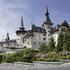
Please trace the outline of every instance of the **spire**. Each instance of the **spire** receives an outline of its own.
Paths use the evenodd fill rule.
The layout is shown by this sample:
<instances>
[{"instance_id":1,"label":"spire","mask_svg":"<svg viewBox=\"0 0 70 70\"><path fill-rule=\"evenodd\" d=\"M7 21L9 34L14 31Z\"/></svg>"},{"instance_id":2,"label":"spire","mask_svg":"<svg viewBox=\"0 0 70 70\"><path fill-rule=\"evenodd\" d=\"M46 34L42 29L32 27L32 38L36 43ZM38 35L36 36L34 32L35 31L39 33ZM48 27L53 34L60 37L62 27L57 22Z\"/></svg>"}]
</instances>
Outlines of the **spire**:
<instances>
[{"instance_id":1,"label":"spire","mask_svg":"<svg viewBox=\"0 0 70 70\"><path fill-rule=\"evenodd\" d=\"M7 38L6 39L7 41L10 40L8 31L7 34Z\"/></svg>"},{"instance_id":2,"label":"spire","mask_svg":"<svg viewBox=\"0 0 70 70\"><path fill-rule=\"evenodd\" d=\"M17 35L22 33L22 34L26 33L26 31L23 24L23 16L21 16L21 27L20 25L19 30L16 31L16 33Z\"/></svg>"},{"instance_id":3,"label":"spire","mask_svg":"<svg viewBox=\"0 0 70 70\"><path fill-rule=\"evenodd\" d=\"M47 10L45 15L46 17L46 22L52 23L51 22L51 20L49 16L48 8L47 6Z\"/></svg>"},{"instance_id":4,"label":"spire","mask_svg":"<svg viewBox=\"0 0 70 70\"><path fill-rule=\"evenodd\" d=\"M23 16L21 16L21 27L24 28L23 21Z\"/></svg>"},{"instance_id":5,"label":"spire","mask_svg":"<svg viewBox=\"0 0 70 70\"><path fill-rule=\"evenodd\" d=\"M48 8L47 6L47 10L45 15L47 15L45 16L49 15Z\"/></svg>"}]
</instances>

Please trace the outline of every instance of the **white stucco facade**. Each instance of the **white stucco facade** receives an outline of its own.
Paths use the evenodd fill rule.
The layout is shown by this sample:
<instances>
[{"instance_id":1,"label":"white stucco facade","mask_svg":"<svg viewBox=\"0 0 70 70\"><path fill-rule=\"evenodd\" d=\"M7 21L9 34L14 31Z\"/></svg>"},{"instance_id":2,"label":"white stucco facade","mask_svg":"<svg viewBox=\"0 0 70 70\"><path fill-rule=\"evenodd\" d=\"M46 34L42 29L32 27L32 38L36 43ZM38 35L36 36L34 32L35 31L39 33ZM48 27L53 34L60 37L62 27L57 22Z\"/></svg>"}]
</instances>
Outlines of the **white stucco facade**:
<instances>
[{"instance_id":1,"label":"white stucco facade","mask_svg":"<svg viewBox=\"0 0 70 70\"><path fill-rule=\"evenodd\" d=\"M17 31L16 30L17 39L10 40L9 35L8 33L7 36L6 40L0 42L0 49L16 49L19 48L17 49L28 48L37 49L43 44L47 45L49 40L51 37L51 35L54 39L55 43L55 45L57 45L58 39L58 37L61 30L62 32L62 30L70 28L66 20L60 25L54 28L53 26L53 22L52 24L50 17L49 16L48 8L47 11L45 15L46 16L46 20L42 23L42 26L37 26L34 24L32 24L29 30L26 30L24 27L23 22L23 18L21 18L21 25Z\"/></svg>"}]
</instances>

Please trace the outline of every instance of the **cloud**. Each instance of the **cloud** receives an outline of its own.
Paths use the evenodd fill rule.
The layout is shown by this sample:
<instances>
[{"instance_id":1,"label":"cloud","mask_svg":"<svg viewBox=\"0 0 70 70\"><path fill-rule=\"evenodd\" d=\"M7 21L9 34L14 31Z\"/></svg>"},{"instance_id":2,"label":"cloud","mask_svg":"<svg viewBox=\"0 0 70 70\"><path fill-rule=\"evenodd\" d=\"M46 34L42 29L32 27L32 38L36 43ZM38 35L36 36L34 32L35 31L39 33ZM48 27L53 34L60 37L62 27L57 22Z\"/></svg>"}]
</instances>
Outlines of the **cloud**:
<instances>
[{"instance_id":1,"label":"cloud","mask_svg":"<svg viewBox=\"0 0 70 70\"><path fill-rule=\"evenodd\" d=\"M30 6L24 0L12 0L12 1L11 0L0 0L0 39L2 39L3 37L6 38L6 33L8 31L10 33L11 38L15 38L16 36L15 32L18 28L20 24L20 17L21 17L21 15L23 15L23 13L25 14L25 11L26 11L30 9ZM23 12L24 11L24 12Z\"/></svg>"},{"instance_id":2,"label":"cloud","mask_svg":"<svg viewBox=\"0 0 70 70\"><path fill-rule=\"evenodd\" d=\"M63 6L61 7L59 7L60 6L63 4L60 4L60 2L58 3L59 2L56 3L57 0L56 1L54 0L0 0L0 40L4 38L2 37L6 38L6 36L7 30L10 34L10 37L13 38L17 37L16 36L15 31L19 28L20 24L20 17L23 16L24 20L24 26L28 29L30 24L28 23L32 20L32 16L34 20L33 24L34 23L37 25L41 25L44 20L42 19L46 17L44 15L45 13L44 11L46 7L48 5L51 18L53 21L54 22L55 21L57 23L62 20L62 22L64 18L65 18L69 19L70 15L69 14L69 8L68 9L68 11L64 8L65 4L67 5L65 1L63 5ZM67 11L65 11L64 12L62 8L63 8ZM67 6L66 7L70 7L68 6ZM57 4L58 6L57 8ZM62 11L60 10L62 9Z\"/></svg>"}]
</instances>

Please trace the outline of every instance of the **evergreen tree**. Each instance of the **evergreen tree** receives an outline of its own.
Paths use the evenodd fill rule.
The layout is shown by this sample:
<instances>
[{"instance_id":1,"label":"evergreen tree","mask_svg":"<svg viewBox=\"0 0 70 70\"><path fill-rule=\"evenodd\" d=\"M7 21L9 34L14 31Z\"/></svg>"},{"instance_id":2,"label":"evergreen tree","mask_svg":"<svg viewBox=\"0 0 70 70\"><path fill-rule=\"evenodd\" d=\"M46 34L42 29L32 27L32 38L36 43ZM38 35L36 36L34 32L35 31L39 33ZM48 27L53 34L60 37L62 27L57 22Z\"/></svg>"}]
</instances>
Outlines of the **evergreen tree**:
<instances>
[{"instance_id":1,"label":"evergreen tree","mask_svg":"<svg viewBox=\"0 0 70 70\"><path fill-rule=\"evenodd\" d=\"M69 51L70 47L70 36L69 31L66 31L64 34L63 45L63 50L65 51Z\"/></svg>"},{"instance_id":2,"label":"evergreen tree","mask_svg":"<svg viewBox=\"0 0 70 70\"><path fill-rule=\"evenodd\" d=\"M60 32L59 36L58 37L57 47L56 48L57 52L61 52L63 49L63 39L64 37L63 32Z\"/></svg>"},{"instance_id":3,"label":"evergreen tree","mask_svg":"<svg viewBox=\"0 0 70 70\"><path fill-rule=\"evenodd\" d=\"M70 31L68 31L68 51L70 51Z\"/></svg>"},{"instance_id":4,"label":"evergreen tree","mask_svg":"<svg viewBox=\"0 0 70 70\"><path fill-rule=\"evenodd\" d=\"M59 34L57 46L57 50L58 52L65 51L70 51L70 33L67 29L65 32L62 32Z\"/></svg>"},{"instance_id":5,"label":"evergreen tree","mask_svg":"<svg viewBox=\"0 0 70 70\"><path fill-rule=\"evenodd\" d=\"M53 37L51 37L48 43L48 45L49 51L53 51L55 47L55 43Z\"/></svg>"}]
</instances>

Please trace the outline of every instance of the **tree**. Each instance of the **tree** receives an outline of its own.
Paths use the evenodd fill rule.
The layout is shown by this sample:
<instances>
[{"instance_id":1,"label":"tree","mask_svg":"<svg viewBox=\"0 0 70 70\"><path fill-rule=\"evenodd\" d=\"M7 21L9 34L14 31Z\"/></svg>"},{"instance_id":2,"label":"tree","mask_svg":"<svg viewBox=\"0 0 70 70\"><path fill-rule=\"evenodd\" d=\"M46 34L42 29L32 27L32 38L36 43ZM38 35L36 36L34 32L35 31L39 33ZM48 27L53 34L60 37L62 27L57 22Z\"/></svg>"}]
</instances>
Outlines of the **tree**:
<instances>
[{"instance_id":1,"label":"tree","mask_svg":"<svg viewBox=\"0 0 70 70\"><path fill-rule=\"evenodd\" d=\"M56 50L57 52L61 52L63 49L63 41L64 37L63 32L60 32L59 37L58 35L58 40Z\"/></svg>"},{"instance_id":2,"label":"tree","mask_svg":"<svg viewBox=\"0 0 70 70\"><path fill-rule=\"evenodd\" d=\"M63 51L69 51L70 49L70 35L69 31L66 31L64 34L63 45Z\"/></svg>"},{"instance_id":3,"label":"tree","mask_svg":"<svg viewBox=\"0 0 70 70\"><path fill-rule=\"evenodd\" d=\"M68 51L70 51L70 31L68 31Z\"/></svg>"},{"instance_id":4,"label":"tree","mask_svg":"<svg viewBox=\"0 0 70 70\"><path fill-rule=\"evenodd\" d=\"M33 62L33 60L36 52L37 54L38 51L28 48L26 48L21 52L20 53L21 55L23 51L23 55L19 57L20 61L25 62Z\"/></svg>"},{"instance_id":5,"label":"tree","mask_svg":"<svg viewBox=\"0 0 70 70\"><path fill-rule=\"evenodd\" d=\"M51 37L48 43L48 45L49 51L53 51L55 47L55 43L53 37Z\"/></svg>"},{"instance_id":6,"label":"tree","mask_svg":"<svg viewBox=\"0 0 70 70\"><path fill-rule=\"evenodd\" d=\"M60 32L58 39L57 48L58 53L59 52L64 51L69 51L70 49L70 34L69 30L67 30L63 32Z\"/></svg>"}]
</instances>

